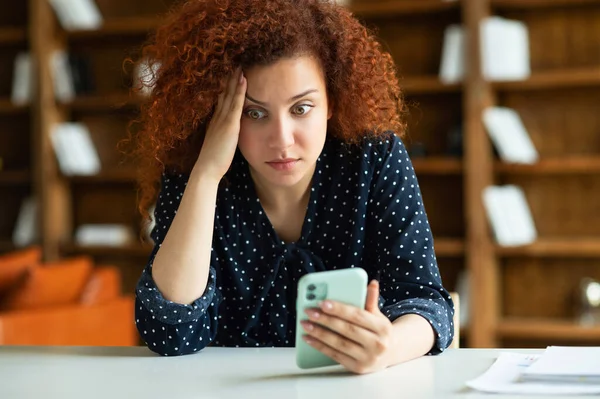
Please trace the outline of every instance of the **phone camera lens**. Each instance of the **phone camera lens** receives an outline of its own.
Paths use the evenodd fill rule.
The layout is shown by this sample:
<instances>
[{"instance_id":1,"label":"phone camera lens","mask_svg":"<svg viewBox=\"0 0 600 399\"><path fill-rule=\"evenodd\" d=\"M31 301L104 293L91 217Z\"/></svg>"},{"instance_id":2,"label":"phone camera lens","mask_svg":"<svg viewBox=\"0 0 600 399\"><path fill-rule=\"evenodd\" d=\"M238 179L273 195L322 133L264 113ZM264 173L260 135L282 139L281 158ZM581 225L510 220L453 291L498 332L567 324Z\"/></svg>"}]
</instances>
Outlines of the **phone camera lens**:
<instances>
[{"instance_id":1,"label":"phone camera lens","mask_svg":"<svg viewBox=\"0 0 600 399\"><path fill-rule=\"evenodd\" d=\"M309 284L311 285L308 285L307 289L310 291L314 291L316 288L317 287L313 284Z\"/></svg>"},{"instance_id":2,"label":"phone camera lens","mask_svg":"<svg viewBox=\"0 0 600 399\"><path fill-rule=\"evenodd\" d=\"M317 297L313 294L311 293L307 295L307 299L309 300L313 300Z\"/></svg>"}]
</instances>

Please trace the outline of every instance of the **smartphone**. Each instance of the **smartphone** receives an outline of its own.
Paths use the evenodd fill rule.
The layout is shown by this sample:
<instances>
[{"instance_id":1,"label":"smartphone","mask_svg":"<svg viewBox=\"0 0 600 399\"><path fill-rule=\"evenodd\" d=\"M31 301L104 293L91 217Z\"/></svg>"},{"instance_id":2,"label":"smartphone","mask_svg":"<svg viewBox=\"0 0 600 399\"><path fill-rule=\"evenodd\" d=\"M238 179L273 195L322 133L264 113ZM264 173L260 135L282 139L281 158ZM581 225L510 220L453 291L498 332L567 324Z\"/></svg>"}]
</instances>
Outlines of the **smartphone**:
<instances>
[{"instance_id":1,"label":"smartphone","mask_svg":"<svg viewBox=\"0 0 600 399\"><path fill-rule=\"evenodd\" d=\"M296 307L297 316L295 342L296 362L299 367L304 369L328 366L338 364L336 361L307 344L302 337L306 334L300 322L309 319L304 310L311 308L317 308L320 302L327 299L343 303L364 309L366 300L368 279L367 273L361 268L348 268L326 271L309 273L300 278L298 285L298 293Z\"/></svg>"}]
</instances>

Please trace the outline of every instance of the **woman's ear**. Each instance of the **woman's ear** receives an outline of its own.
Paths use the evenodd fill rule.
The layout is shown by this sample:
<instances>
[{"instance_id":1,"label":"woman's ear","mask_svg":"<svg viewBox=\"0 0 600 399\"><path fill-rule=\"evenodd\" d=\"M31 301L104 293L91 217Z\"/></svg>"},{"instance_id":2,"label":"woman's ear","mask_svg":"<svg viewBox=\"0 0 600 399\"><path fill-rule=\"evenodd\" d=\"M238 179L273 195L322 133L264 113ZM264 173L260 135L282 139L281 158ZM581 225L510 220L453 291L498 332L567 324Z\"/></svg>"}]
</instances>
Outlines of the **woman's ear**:
<instances>
[{"instance_id":1,"label":"woman's ear","mask_svg":"<svg viewBox=\"0 0 600 399\"><path fill-rule=\"evenodd\" d=\"M330 100L328 100L328 109L327 118L328 120L331 119L332 115L333 115L333 111L334 105L332 101Z\"/></svg>"}]
</instances>

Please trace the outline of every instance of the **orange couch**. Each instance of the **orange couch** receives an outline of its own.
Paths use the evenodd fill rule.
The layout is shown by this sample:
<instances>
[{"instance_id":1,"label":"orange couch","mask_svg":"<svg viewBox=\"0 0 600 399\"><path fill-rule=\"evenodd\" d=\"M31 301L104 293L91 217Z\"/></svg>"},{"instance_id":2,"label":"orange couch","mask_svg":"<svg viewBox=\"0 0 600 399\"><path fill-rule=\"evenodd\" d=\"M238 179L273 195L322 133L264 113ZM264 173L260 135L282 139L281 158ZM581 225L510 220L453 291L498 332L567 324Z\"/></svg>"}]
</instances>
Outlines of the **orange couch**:
<instances>
[{"instance_id":1,"label":"orange couch","mask_svg":"<svg viewBox=\"0 0 600 399\"><path fill-rule=\"evenodd\" d=\"M110 266L95 266L90 258L85 256L74 257L51 263L41 263L41 250L37 246L0 256L0 345L68 345L123 346L138 345L138 340L134 322L134 296L122 296L120 272L117 268Z\"/></svg>"}]
</instances>

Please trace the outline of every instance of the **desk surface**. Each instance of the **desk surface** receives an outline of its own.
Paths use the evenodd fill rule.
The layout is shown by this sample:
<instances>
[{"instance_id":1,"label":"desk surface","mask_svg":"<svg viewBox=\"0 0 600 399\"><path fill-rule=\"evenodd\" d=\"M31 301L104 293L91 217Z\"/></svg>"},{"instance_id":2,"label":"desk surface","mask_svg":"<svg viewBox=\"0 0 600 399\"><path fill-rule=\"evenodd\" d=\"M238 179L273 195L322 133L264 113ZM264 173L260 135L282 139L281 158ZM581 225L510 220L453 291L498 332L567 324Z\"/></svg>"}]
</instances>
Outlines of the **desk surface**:
<instances>
[{"instance_id":1,"label":"desk surface","mask_svg":"<svg viewBox=\"0 0 600 399\"><path fill-rule=\"evenodd\" d=\"M293 349L208 348L199 353L181 357L158 357L144 347L114 348L92 347L0 347L0 398L21 399L121 398L166 399L196 398L209 399L269 398L298 399L371 398L375 399L400 398L416 399L423 398L488 398L492 396L471 391L464 386L464 382L477 376L486 370L497 357L499 350L465 349L450 350L439 356L422 358L390 368L378 373L360 376L349 374L338 366L312 371L300 370L295 366ZM530 349L517 352L537 353Z\"/></svg>"}]
</instances>

